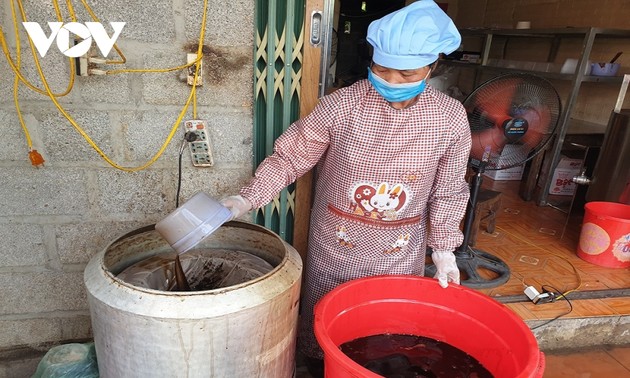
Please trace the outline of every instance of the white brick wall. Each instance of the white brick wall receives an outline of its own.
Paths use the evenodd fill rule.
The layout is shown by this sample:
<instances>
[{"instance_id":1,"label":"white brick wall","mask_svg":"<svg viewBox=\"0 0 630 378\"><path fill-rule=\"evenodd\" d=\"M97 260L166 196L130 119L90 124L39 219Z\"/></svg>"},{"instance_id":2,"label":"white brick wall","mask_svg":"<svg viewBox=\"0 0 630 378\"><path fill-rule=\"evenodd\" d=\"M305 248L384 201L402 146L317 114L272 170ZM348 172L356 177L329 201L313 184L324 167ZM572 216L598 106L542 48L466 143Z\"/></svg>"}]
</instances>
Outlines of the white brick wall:
<instances>
[{"instance_id":1,"label":"white brick wall","mask_svg":"<svg viewBox=\"0 0 630 378\"><path fill-rule=\"evenodd\" d=\"M45 167L35 168L29 163L27 145L17 117L13 100L13 75L4 57L0 57L0 285L0 349L28 346L35 349L46 344L91 337L88 306L83 281L83 270L90 258L121 234L157 221L174 209L177 184L177 155L183 134L181 127L162 157L148 169L134 173L121 172L106 163L59 112L47 97L20 86L20 105L35 147L46 159ZM198 117L208 119L216 166L209 168L192 168L187 149L183 158L182 201L201 189L216 197L235 193L249 177L252 167L252 102L254 2L250 0L210 1L205 43L210 49L204 63L205 84L198 89ZM123 166L136 167L148 161L163 144L188 96L190 88L181 81L179 72L162 73L132 73L83 78L77 77L71 93L58 100L85 131L113 161ZM111 0L89 2L102 22L123 21L127 23L118 42L126 57L128 68L167 68L185 63L185 54L197 43L203 0L151 0L139 2ZM68 82L69 63L53 46L41 63L52 90L58 93L64 91ZM55 21L52 1L27 0L24 4L30 21L40 22ZM22 71L36 85L41 86L24 34L22 40ZM0 22L13 52L15 45L8 2L0 3ZM82 22L88 21L79 1L73 3Z\"/></svg>"}]
</instances>

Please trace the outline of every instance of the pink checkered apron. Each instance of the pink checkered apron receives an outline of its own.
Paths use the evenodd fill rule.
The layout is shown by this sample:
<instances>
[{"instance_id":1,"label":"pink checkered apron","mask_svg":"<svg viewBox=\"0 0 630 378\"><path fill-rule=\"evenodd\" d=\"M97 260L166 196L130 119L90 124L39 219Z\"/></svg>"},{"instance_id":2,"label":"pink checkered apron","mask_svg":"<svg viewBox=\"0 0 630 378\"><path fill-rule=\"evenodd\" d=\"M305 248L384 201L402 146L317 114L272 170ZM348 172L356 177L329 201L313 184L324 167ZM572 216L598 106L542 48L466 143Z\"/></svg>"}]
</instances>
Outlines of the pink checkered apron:
<instances>
[{"instance_id":1,"label":"pink checkered apron","mask_svg":"<svg viewBox=\"0 0 630 378\"><path fill-rule=\"evenodd\" d=\"M364 80L325 97L311 114L295 123L276 141L273 154L260 165L251 184L240 191L257 207L266 204L280 189L294 181L317 163L315 195L311 221L299 333L299 349L308 356L322 358L322 353L313 334L313 309L318 300L341 283L361 277L385 274L402 274L423 275L427 241L435 250L454 250L464 240L458 226L464 213L469 193L464 177L470 149L470 134L465 112L461 104L428 86L416 104L406 109L395 110ZM432 224L428 235L427 223Z\"/></svg>"}]
</instances>

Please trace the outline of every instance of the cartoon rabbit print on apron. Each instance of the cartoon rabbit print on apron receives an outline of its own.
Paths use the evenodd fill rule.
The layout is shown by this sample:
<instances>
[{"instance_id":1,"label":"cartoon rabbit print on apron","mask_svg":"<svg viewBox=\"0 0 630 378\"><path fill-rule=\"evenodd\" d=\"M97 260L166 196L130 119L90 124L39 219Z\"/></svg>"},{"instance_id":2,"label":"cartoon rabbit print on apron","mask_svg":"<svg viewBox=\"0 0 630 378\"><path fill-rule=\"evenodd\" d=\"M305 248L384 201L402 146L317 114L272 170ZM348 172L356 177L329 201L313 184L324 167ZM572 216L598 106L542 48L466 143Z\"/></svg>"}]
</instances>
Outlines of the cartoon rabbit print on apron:
<instances>
[{"instance_id":1,"label":"cartoon rabbit print on apron","mask_svg":"<svg viewBox=\"0 0 630 378\"><path fill-rule=\"evenodd\" d=\"M401 219L399 215L407 204L410 197L409 191L404 184L400 183L391 184L384 182L373 184L362 182L354 186L350 192L350 206L346 212L329 205L329 210L338 217L335 229L337 243L343 248L352 249L357 246L378 246L367 253L361 253L362 257L367 257L370 253L375 257L404 252L410 241L411 234L406 228L414 224L417 228L418 217Z\"/></svg>"},{"instance_id":2,"label":"cartoon rabbit print on apron","mask_svg":"<svg viewBox=\"0 0 630 378\"><path fill-rule=\"evenodd\" d=\"M397 211L401 209L405 204L406 192L403 188L402 184L396 184L390 189L388 183L381 183L376 190L371 184L359 184L353 193L353 202L351 209L356 214L367 216L373 219L389 220L393 220L397 219Z\"/></svg>"}]
</instances>

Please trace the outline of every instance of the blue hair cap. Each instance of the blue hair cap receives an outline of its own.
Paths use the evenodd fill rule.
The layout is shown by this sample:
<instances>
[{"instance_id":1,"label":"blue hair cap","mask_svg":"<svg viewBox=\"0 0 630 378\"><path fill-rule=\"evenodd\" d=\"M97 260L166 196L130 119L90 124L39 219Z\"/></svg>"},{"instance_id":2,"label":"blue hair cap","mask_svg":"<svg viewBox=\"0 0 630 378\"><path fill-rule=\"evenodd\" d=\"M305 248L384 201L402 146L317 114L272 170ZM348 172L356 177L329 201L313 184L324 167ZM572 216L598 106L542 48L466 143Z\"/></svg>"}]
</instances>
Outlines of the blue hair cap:
<instances>
[{"instance_id":1,"label":"blue hair cap","mask_svg":"<svg viewBox=\"0 0 630 378\"><path fill-rule=\"evenodd\" d=\"M414 69L426 66L437 60L440 53L449 54L459 48L461 41L461 36L450 17L432 0L418 0L405 7L372 22L368 27L367 40L373 47L373 61L377 64L389 68L402 70L407 69Z\"/></svg>"}]
</instances>

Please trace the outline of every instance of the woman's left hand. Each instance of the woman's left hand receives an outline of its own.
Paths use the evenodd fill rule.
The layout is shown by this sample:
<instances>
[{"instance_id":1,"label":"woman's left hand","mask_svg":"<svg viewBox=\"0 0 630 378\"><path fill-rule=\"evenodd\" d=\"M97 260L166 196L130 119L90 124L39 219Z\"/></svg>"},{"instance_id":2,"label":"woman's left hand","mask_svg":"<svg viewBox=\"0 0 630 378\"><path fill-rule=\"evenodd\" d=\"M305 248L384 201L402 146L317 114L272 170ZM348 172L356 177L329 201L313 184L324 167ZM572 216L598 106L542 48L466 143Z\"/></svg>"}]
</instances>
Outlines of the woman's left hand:
<instances>
[{"instance_id":1,"label":"woman's left hand","mask_svg":"<svg viewBox=\"0 0 630 378\"><path fill-rule=\"evenodd\" d=\"M442 288L446 288L449 282L460 284L460 272L456 262L456 258L453 252L439 252L435 251L431 254L431 258L437 270L434 278L436 278Z\"/></svg>"}]
</instances>

